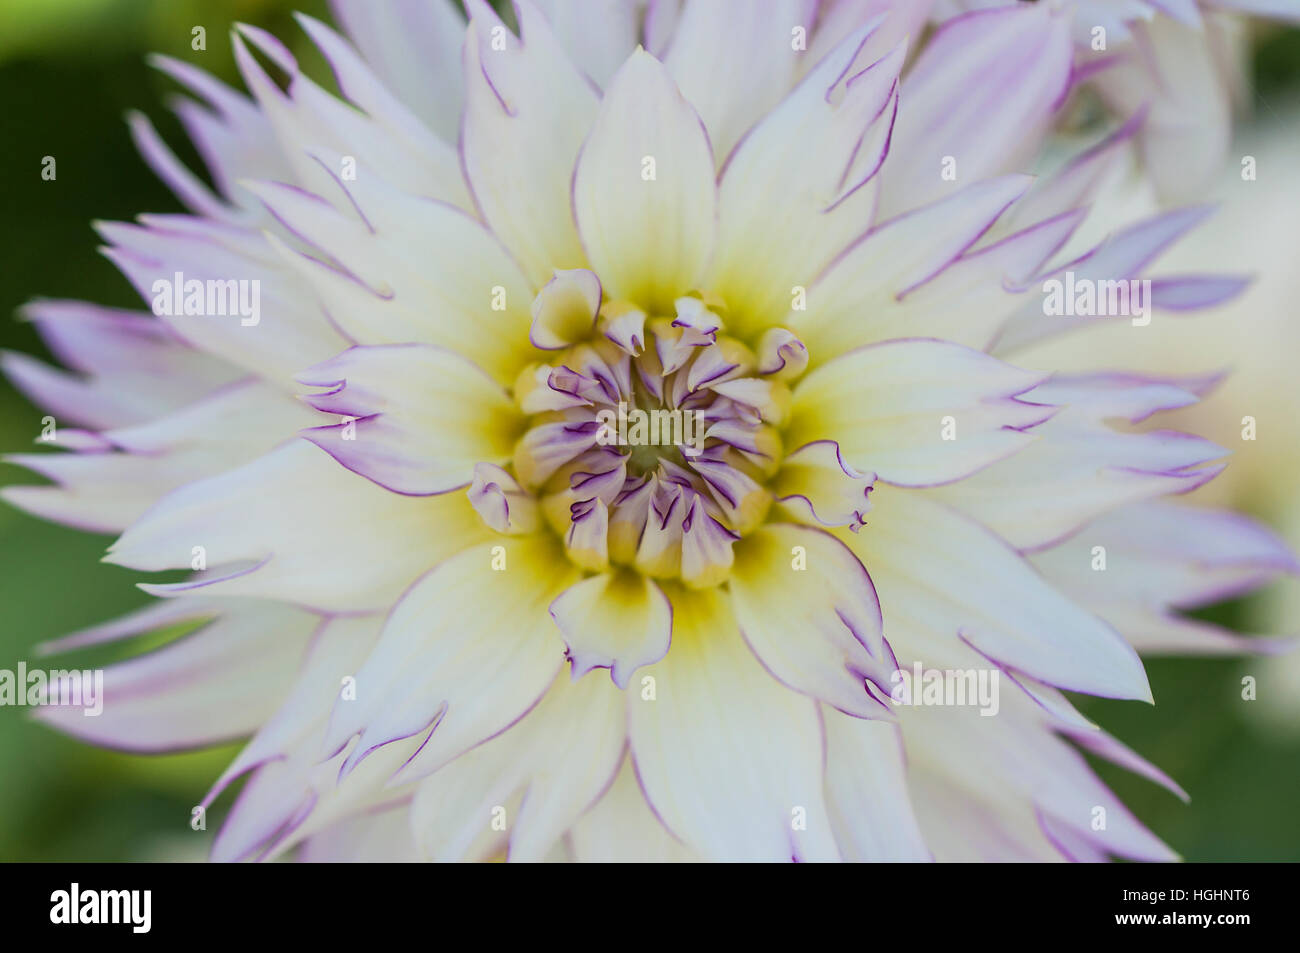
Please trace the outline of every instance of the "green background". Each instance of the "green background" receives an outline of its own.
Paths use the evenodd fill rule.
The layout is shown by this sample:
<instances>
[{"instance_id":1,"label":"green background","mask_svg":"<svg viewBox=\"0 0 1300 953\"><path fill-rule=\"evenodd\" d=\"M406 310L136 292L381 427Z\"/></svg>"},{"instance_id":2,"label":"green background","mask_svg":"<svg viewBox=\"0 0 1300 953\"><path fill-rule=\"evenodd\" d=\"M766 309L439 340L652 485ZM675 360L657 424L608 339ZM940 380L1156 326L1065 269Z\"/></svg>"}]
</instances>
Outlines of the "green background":
<instances>
[{"instance_id":1,"label":"green background","mask_svg":"<svg viewBox=\"0 0 1300 953\"><path fill-rule=\"evenodd\" d=\"M31 296L85 299L103 304L141 307L124 278L98 252L91 219L128 220L139 213L182 210L135 154L122 116L131 107L146 110L171 146L195 170L203 169L174 117L161 105L175 87L144 64L145 53L158 50L194 62L236 84L227 29L237 19L265 26L290 43L319 82L328 79L289 16L290 6L327 19L324 2L197 2L193 0L0 0L0 173L4 227L0 232L0 346L48 357L34 330L10 317ZM1259 673L1262 691L1269 690L1265 666L1249 660L1166 660L1147 665L1158 706L1083 699L1084 710L1183 784L1193 797L1189 806L1137 777L1101 764L1098 770L1135 812L1188 860L1300 860L1300 736L1267 733L1248 717L1239 693L1242 673ZM222 796L204 835L189 830L189 811L238 748L231 746L184 755L138 756L104 751L67 739L31 721L23 708L0 708L0 860L80 861L200 858L232 795ZM98 562L109 540L42 522L0 503L0 668L14 669L20 658L37 665L33 644L117 615L145 602L133 573ZM1255 53L1256 89L1265 97L1300 85L1300 32L1271 31ZM0 451L28 451L40 429L41 413L0 379ZM1258 622L1252 605L1221 606L1210 614L1218 622ZM110 647L67 656L68 664L98 665L122 656L121 649ZM39 482L25 471L0 463L0 484ZM40 179L41 156L56 156L59 176L52 183ZM197 24L207 27L207 52L191 51L190 30Z\"/></svg>"}]
</instances>

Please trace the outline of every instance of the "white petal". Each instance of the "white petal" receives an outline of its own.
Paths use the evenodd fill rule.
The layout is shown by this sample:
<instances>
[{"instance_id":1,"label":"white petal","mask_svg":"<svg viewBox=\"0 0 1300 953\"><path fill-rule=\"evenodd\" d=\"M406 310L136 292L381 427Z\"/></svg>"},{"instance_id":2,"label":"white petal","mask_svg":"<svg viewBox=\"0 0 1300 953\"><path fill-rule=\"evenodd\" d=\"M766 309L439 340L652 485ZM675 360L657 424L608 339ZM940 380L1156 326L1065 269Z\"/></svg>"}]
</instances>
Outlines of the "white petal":
<instances>
[{"instance_id":1,"label":"white petal","mask_svg":"<svg viewBox=\"0 0 1300 953\"><path fill-rule=\"evenodd\" d=\"M464 355L500 382L509 384L533 355L526 339L532 291L520 270L488 230L467 214L444 203L421 198L388 184L376 170L360 169L356 180L331 180L333 192L354 211L338 212L330 203L300 189L272 183L248 183L273 214L309 247L299 250L271 237L272 249L295 277L301 275L322 301L332 320L358 344L427 343ZM319 361L344 349L340 345Z\"/></svg>"},{"instance_id":2,"label":"white petal","mask_svg":"<svg viewBox=\"0 0 1300 953\"><path fill-rule=\"evenodd\" d=\"M812 528L775 523L751 533L736 545L736 562L731 575L730 588L736 620L747 643L769 671L785 684L857 717L888 717L887 707L864 687L868 677L888 692L888 670L881 638L882 624L879 604L869 576L852 552L832 536ZM802 549L803 569L796 561Z\"/></svg>"},{"instance_id":3,"label":"white petal","mask_svg":"<svg viewBox=\"0 0 1300 953\"><path fill-rule=\"evenodd\" d=\"M347 616L331 618L320 624L314 634L293 680L287 684L288 691L278 696L279 706L216 781L203 802L208 805L236 778L267 763L293 756L305 745L318 744L334 705L352 681L376 642L383 619L378 613L366 616Z\"/></svg>"},{"instance_id":4,"label":"white petal","mask_svg":"<svg viewBox=\"0 0 1300 953\"><path fill-rule=\"evenodd\" d=\"M780 319L791 308L793 289L810 285L835 256L869 228L875 205L874 177L884 157L896 105L897 76L903 61L902 48L850 79L847 70L868 34L862 29L847 38L785 100L747 135L727 162L720 184L718 250L709 285L727 301L731 315L729 329L744 334Z\"/></svg>"},{"instance_id":5,"label":"white petal","mask_svg":"<svg viewBox=\"0 0 1300 953\"><path fill-rule=\"evenodd\" d=\"M826 790L827 803L838 844L847 862L897 862L932 860L909 801L902 741L896 725L853 718L824 706L822 710L827 739L827 767Z\"/></svg>"},{"instance_id":6,"label":"white petal","mask_svg":"<svg viewBox=\"0 0 1300 953\"><path fill-rule=\"evenodd\" d=\"M627 759L610 788L596 804L573 825L570 836L576 858L582 862L645 863L691 862L699 860L698 856L671 835L651 810L639 785L631 760Z\"/></svg>"},{"instance_id":7,"label":"white petal","mask_svg":"<svg viewBox=\"0 0 1300 953\"><path fill-rule=\"evenodd\" d=\"M261 456L292 437L301 428L320 424L322 417L279 388L253 378L222 389L182 409L151 422L104 432L102 436L115 452L9 455L6 462L23 465L55 481L55 486L9 486L0 490L5 500L31 513L93 531L119 533L141 517L160 497L185 484L217 474Z\"/></svg>"},{"instance_id":8,"label":"white petal","mask_svg":"<svg viewBox=\"0 0 1300 953\"><path fill-rule=\"evenodd\" d=\"M717 197L708 139L693 108L685 101L662 64L642 50L629 57L609 84L596 122L578 160L574 175L573 207L581 237L593 267L611 298L629 300L652 313L672 314L675 299L696 288L712 249L716 226Z\"/></svg>"},{"instance_id":9,"label":"white petal","mask_svg":"<svg viewBox=\"0 0 1300 953\"><path fill-rule=\"evenodd\" d=\"M306 840L296 858L300 863L411 863L419 859L410 827L408 804L402 803L395 807L353 816L330 826Z\"/></svg>"},{"instance_id":10,"label":"white petal","mask_svg":"<svg viewBox=\"0 0 1300 953\"><path fill-rule=\"evenodd\" d=\"M870 525L859 534L841 534L872 574L886 621L897 615L941 641L964 640L990 659L1064 689L1120 698L1152 699L1139 657L1115 631L1046 584L1018 555L992 533L950 509L925 499L917 492L880 487L875 491ZM888 620L885 638L895 642ZM901 659L904 647L894 645Z\"/></svg>"},{"instance_id":11,"label":"white petal","mask_svg":"<svg viewBox=\"0 0 1300 953\"><path fill-rule=\"evenodd\" d=\"M1069 15L1044 4L1017 5L1008 8L980 11L947 22L930 40L905 79L899 96L903 104L882 175L882 214L891 215L914 208L963 185L1022 167L1032 156L1069 87L1073 54Z\"/></svg>"},{"instance_id":12,"label":"white petal","mask_svg":"<svg viewBox=\"0 0 1300 953\"><path fill-rule=\"evenodd\" d=\"M563 0L537 0L537 4L545 13L556 36L574 62L596 84L603 87L635 48L640 27L637 5L627 0L592 0L577 4Z\"/></svg>"},{"instance_id":13,"label":"white petal","mask_svg":"<svg viewBox=\"0 0 1300 953\"><path fill-rule=\"evenodd\" d=\"M370 65L389 88L445 141L453 144L457 140L462 98L461 52L465 33L465 23L452 0L393 0L377 5L369 0L330 0L335 19L343 25Z\"/></svg>"},{"instance_id":14,"label":"white petal","mask_svg":"<svg viewBox=\"0 0 1300 953\"><path fill-rule=\"evenodd\" d=\"M652 580L633 572L617 571L587 578L562 594L549 609L566 640L575 680L596 668L610 668L612 680L625 689L637 668L659 661L668 651L671 628L672 612L668 599Z\"/></svg>"},{"instance_id":15,"label":"white petal","mask_svg":"<svg viewBox=\"0 0 1300 953\"><path fill-rule=\"evenodd\" d=\"M438 561L492 536L462 493L428 499L407 497L392 493L347 470L308 442L299 439L249 464L171 492L114 543L105 561L145 571L191 568L197 546L203 547L208 568L185 584L147 587L148 591L169 593L203 587L208 595L244 595L280 598L326 611L371 611L387 607L419 574Z\"/></svg>"},{"instance_id":16,"label":"white petal","mask_svg":"<svg viewBox=\"0 0 1300 953\"><path fill-rule=\"evenodd\" d=\"M1266 528L1235 512L1151 501L1120 507L1086 525L1072 538L1032 557L1031 561L1048 579L1110 621L1138 650L1145 653L1232 654L1253 651L1271 652L1284 647L1279 641L1247 638L1214 625L1181 616L1175 610L1190 609L1241 596L1281 575L1300 573L1300 565L1285 542Z\"/></svg>"},{"instance_id":17,"label":"white petal","mask_svg":"<svg viewBox=\"0 0 1300 953\"><path fill-rule=\"evenodd\" d=\"M348 343L329 323L306 283L284 266L272 242L246 230L217 226L203 220L191 219L199 225L184 230L168 225L148 227L102 222L96 228L112 246L102 251L124 274L144 300L157 305L155 312L181 339L206 352L286 386L297 371L341 351ZM195 280L225 291L235 281L236 299L228 297L224 314L175 314L174 297Z\"/></svg>"},{"instance_id":18,"label":"white petal","mask_svg":"<svg viewBox=\"0 0 1300 953\"><path fill-rule=\"evenodd\" d=\"M510 861L535 862L541 860L610 783L624 756L623 693L604 679L582 679L574 683L562 674L537 706L512 727L444 767L421 784L412 806L412 822L422 854L433 860L474 859L506 842Z\"/></svg>"},{"instance_id":19,"label":"white petal","mask_svg":"<svg viewBox=\"0 0 1300 953\"><path fill-rule=\"evenodd\" d=\"M563 646L545 611L552 600L577 579L577 570L563 556L553 538L541 535L532 537L509 537L468 549L438 565L414 585L396 605L375 648L357 675L357 700L336 704L325 745L328 755L340 751L355 734L361 736L343 768L346 773L388 742L434 731L399 774L401 781L425 776L507 726L532 707L551 684L563 662Z\"/></svg>"},{"instance_id":20,"label":"white petal","mask_svg":"<svg viewBox=\"0 0 1300 953\"><path fill-rule=\"evenodd\" d=\"M318 194L326 194L331 174L312 159L309 152L324 148L355 157L361 166L384 169L395 183L411 192L467 208L471 204L455 150L382 89L362 60L337 36L326 51L346 90L361 107L376 110L368 115L335 98L304 75L286 46L266 31L241 23L233 39L235 58L247 86L268 119L299 183ZM248 49L248 41L289 76L288 87L283 92ZM330 36L323 26L316 28L318 38Z\"/></svg>"},{"instance_id":21,"label":"white petal","mask_svg":"<svg viewBox=\"0 0 1300 953\"><path fill-rule=\"evenodd\" d=\"M711 138L717 165L721 165L746 130L778 101L791 86L804 53L794 42L796 28L802 28L805 34L811 25L814 5L806 0L770 0L764 3L735 4L724 0L687 0L664 60L679 87L701 116Z\"/></svg>"},{"instance_id":22,"label":"white petal","mask_svg":"<svg viewBox=\"0 0 1300 953\"><path fill-rule=\"evenodd\" d=\"M976 708L923 707L899 709L908 758L909 779L923 831L938 860L1051 859L1060 852L1045 832L1040 818L1047 817L1061 823L1104 852L1142 860L1167 861L1177 857L1148 831L1097 778L1078 752L1032 717L1030 708L1023 716L1005 704L997 717L982 717ZM1105 811L1105 830L1093 830L1098 807Z\"/></svg>"},{"instance_id":23,"label":"white petal","mask_svg":"<svg viewBox=\"0 0 1300 953\"><path fill-rule=\"evenodd\" d=\"M1135 41L1130 54L1112 68L1102 69L1093 78L1093 83L1111 108L1124 115L1147 103L1151 106L1140 134L1143 158L1165 204L1199 199L1224 164L1231 138L1231 108L1229 83L1214 55L1214 46L1224 40L1218 28L1210 23L1191 26L1160 16L1149 23L1132 24Z\"/></svg>"},{"instance_id":24,"label":"white petal","mask_svg":"<svg viewBox=\"0 0 1300 953\"><path fill-rule=\"evenodd\" d=\"M1024 400L1057 408L1052 418L1032 431L1038 438L1021 453L959 483L937 489L935 496L965 511L1000 534L1017 549L1032 550L1052 545L1097 515L1125 503L1194 490L1218 474L1223 465L1201 466L1224 456L1227 451L1212 442L1178 431L1121 429L1111 423L1118 418L1135 425L1157 411L1191 405L1197 394L1173 381L1119 374L1076 377L1056 377L1022 396Z\"/></svg>"},{"instance_id":25,"label":"white petal","mask_svg":"<svg viewBox=\"0 0 1300 953\"><path fill-rule=\"evenodd\" d=\"M920 339L894 341L858 349L809 372L796 386L787 441L793 447L819 440L835 440L844 459L856 469L874 472L885 482L909 486L935 485L960 480L998 460L1016 454L1035 439L1020 430L1040 422L1052 411L1015 398L1041 381L1041 376L1012 367L984 354L946 342Z\"/></svg>"},{"instance_id":26,"label":"white petal","mask_svg":"<svg viewBox=\"0 0 1300 953\"><path fill-rule=\"evenodd\" d=\"M598 96L570 62L543 16L527 1L517 4L522 37L515 39L485 4L474 4L465 54L467 101L462 144L467 176L484 219L518 260L535 288L545 284L554 269L584 268L586 262L573 219L570 192L574 162L596 115Z\"/></svg>"},{"instance_id":27,"label":"white petal","mask_svg":"<svg viewBox=\"0 0 1300 953\"><path fill-rule=\"evenodd\" d=\"M306 395L305 400L322 412L343 416L342 423L310 429L303 435L329 453L344 466L395 492L425 496L469 486L476 463L502 463L509 459L524 422L509 395L479 369L454 353L423 344L352 348L333 359L304 372L298 379L306 385L329 388L325 393Z\"/></svg>"},{"instance_id":28,"label":"white petal","mask_svg":"<svg viewBox=\"0 0 1300 953\"><path fill-rule=\"evenodd\" d=\"M93 743L127 751L156 752L210 745L248 735L272 715L283 700L319 619L305 612L284 605L249 603L231 606L229 612L159 649L104 668L99 712L71 706L47 706L36 710L40 720Z\"/></svg>"},{"instance_id":29,"label":"white petal","mask_svg":"<svg viewBox=\"0 0 1300 953\"><path fill-rule=\"evenodd\" d=\"M942 200L874 228L836 258L808 288L805 307L792 309L781 322L805 343L814 366L856 347L891 337L904 337L927 333L926 328L907 325L897 331L898 300L945 270L975 243L1029 186L1029 177L1013 175L978 183Z\"/></svg>"},{"instance_id":30,"label":"white petal","mask_svg":"<svg viewBox=\"0 0 1300 953\"><path fill-rule=\"evenodd\" d=\"M643 675L641 687L627 693L629 735L637 772L651 806L671 831L708 859L726 861L834 860L838 857L821 793L823 758L821 730L815 703L781 686L764 671L743 642L724 595L717 590L695 591L674 588L670 593L674 608L674 643L667 657ZM653 695L647 695L646 679L653 679Z\"/></svg>"}]
</instances>

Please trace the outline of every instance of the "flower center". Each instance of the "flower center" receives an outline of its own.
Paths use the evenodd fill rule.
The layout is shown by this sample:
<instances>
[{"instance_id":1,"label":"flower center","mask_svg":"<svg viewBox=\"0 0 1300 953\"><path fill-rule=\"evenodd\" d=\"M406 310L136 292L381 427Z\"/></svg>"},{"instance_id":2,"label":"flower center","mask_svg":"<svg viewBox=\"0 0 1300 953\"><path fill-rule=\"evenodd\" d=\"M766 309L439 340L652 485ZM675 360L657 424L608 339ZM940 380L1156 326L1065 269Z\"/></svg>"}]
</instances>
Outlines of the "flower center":
<instances>
[{"instance_id":1,"label":"flower center","mask_svg":"<svg viewBox=\"0 0 1300 953\"><path fill-rule=\"evenodd\" d=\"M554 355L523 370L516 383L515 399L530 421L516 448L512 470L480 464L470 497L493 526L507 532L532 530L543 518L564 540L570 560L597 573L622 564L654 578L679 578L688 586L704 588L727 580L732 563L734 542L763 522L774 499L766 484L781 465L783 452L779 431L789 410L790 390L785 381L801 372L807 361L803 346L786 331L767 332L757 352L724 332L725 303L705 293L677 299L675 316L650 316L632 304L601 299L599 281L588 271L559 272L534 301L532 343Z\"/></svg>"}]
</instances>

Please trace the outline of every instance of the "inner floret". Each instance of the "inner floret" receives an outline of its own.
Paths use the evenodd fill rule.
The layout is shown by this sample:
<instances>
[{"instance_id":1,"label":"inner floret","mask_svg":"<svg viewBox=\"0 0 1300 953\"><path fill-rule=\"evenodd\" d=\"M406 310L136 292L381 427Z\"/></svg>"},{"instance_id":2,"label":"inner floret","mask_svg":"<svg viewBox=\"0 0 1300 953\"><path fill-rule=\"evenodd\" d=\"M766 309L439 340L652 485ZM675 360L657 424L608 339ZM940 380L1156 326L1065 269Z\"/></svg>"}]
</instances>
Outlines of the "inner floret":
<instances>
[{"instance_id":1,"label":"inner floret","mask_svg":"<svg viewBox=\"0 0 1300 953\"><path fill-rule=\"evenodd\" d=\"M706 587L726 581L733 563L733 543L763 522L774 499L766 484L781 466L783 450L779 433L791 404L787 381L807 365L802 345L786 332L768 332L755 350L724 332L725 304L707 294L679 297L673 316L653 316L626 302L603 300L598 280L588 271L559 272L534 301L532 341L552 356L527 367L515 382L514 397L528 418L528 429L516 447L511 470L485 464L478 466L470 496L487 521L502 532L528 532L544 521L563 538L570 559L586 570L601 572L616 563L654 578L680 578L687 586Z\"/></svg>"}]
</instances>

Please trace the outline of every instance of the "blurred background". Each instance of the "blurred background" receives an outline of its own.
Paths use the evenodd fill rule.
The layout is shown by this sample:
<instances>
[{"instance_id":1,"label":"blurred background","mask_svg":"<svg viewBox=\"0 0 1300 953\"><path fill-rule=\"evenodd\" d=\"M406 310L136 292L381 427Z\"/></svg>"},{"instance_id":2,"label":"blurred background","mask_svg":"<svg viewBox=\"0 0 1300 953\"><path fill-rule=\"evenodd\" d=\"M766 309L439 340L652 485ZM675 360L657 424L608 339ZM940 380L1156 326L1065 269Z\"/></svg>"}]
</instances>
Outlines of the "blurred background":
<instances>
[{"instance_id":1,"label":"blurred background","mask_svg":"<svg viewBox=\"0 0 1300 953\"><path fill-rule=\"evenodd\" d=\"M0 0L0 176L4 222L0 235L0 347L50 358L34 331L12 316L32 296L84 299L108 305L141 307L126 281L97 251L92 219L128 220L141 212L181 212L179 204L136 156L122 116L133 107L147 112L176 153L196 171L203 168L165 104L175 88L143 62L147 52L164 52L194 63L237 85L228 32L235 20L266 27L288 42L306 69L328 88L333 84L289 15L294 8L328 19L323 0ZM1212 195L1224 202L1220 216L1168 264L1255 273L1257 281L1243 301L1210 315L1168 324L1138 347L1117 341L1112 358L1133 369L1191 372L1229 367L1236 375L1218 394L1168 426L1185 426L1236 451L1226 474L1206 487L1205 501L1236 505L1272 525L1300 549L1300 388L1294 364L1300 348L1300 267L1300 30L1262 29L1252 35L1249 90L1232 155L1268 156L1252 189L1243 189L1234 163ZM1146 823L1189 861L1300 860L1300 652L1287 659L1154 660L1147 663L1157 706L1076 698L1085 712L1174 777L1192 796L1188 806L1140 778L1098 763L1098 771ZM190 811L233 755L237 745L178 755L138 756L105 751L64 738L28 719L26 708L0 707L0 861L201 860L232 796L227 792L211 814L207 833L189 830ZM98 562L110 539L45 523L0 503L0 669L44 665L31 649L35 644L125 612L146 602L131 572ZM1300 633L1300 584L1288 580L1242 602L1217 607L1201 616L1245 631ZM0 452L27 452L40 432L42 414L0 378ZM1071 340L1049 357L1063 367L1093 365L1108 346ZM128 654L112 646L60 657L59 665L99 666ZM1146 198L1118 191L1111 197L1116 213L1131 221ZM1260 441L1244 445L1237 433L1245 413L1260 419ZM40 482L26 470L0 463L0 484ZM1258 701L1241 701L1241 677L1258 678ZM39 169L46 154L57 159L57 180L42 181ZM207 51L191 50L191 29L205 26Z\"/></svg>"}]
</instances>

